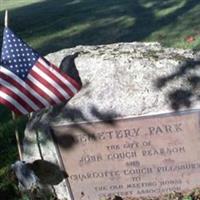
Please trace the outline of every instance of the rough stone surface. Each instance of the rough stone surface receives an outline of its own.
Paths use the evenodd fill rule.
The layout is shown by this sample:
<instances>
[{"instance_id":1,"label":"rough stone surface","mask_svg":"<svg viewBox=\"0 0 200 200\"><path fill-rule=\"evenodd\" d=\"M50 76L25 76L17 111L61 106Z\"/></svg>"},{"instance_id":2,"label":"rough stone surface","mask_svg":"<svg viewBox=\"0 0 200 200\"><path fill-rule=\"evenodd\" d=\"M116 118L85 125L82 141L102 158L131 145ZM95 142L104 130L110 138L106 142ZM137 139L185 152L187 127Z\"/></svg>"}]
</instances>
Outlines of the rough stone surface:
<instances>
[{"instance_id":1,"label":"rough stone surface","mask_svg":"<svg viewBox=\"0 0 200 200\"><path fill-rule=\"evenodd\" d=\"M80 110L84 116L90 121L99 120L91 111L96 107L100 113L111 113L115 115L115 117L130 116L136 116L151 113L163 112L172 110L170 99L168 97L173 92L181 89L190 91L191 85L188 81L188 77L196 76L200 73L197 69L199 64L193 68L188 60L193 59L198 61L198 54L195 55L194 52L188 50L172 49L163 48L157 43L130 43L126 44L119 44L96 46L79 46L75 48L65 50L52 54L47 57L58 65L63 57L74 52L80 52L79 57L75 60L83 83L83 89L68 103L68 107ZM175 77L168 81L164 87L160 88L156 87L157 82L161 78L173 75L175 73ZM59 123L66 122L61 113L57 117ZM183 74L176 74L184 68L187 68ZM191 95L191 101L195 104L195 95ZM76 120L84 121L81 118Z\"/></svg>"},{"instance_id":2,"label":"rough stone surface","mask_svg":"<svg viewBox=\"0 0 200 200\"><path fill-rule=\"evenodd\" d=\"M164 48L158 43L118 43L118 44L91 46L79 46L69 49L65 49L55 53L49 54L47 57L50 61L59 66L60 63L64 56L79 52L79 56L74 60L78 69L83 83L83 87L79 93L69 101L67 105L62 105L56 108L51 108L34 115L31 118L25 132L24 151L24 160L31 162L38 159L44 159L56 164L58 160L55 147L49 134L49 124L59 125L63 124L102 120L106 119L138 116L159 113L169 112L175 110L182 110L195 108L199 108L199 103L200 91L197 89L200 82L200 70L198 69L200 65L200 52L194 52L190 50L186 50L169 48ZM66 191L65 181L62 181L59 185L53 186L59 198L62 199L67 198ZM38 145L41 148L39 152Z\"/></svg>"}]
</instances>

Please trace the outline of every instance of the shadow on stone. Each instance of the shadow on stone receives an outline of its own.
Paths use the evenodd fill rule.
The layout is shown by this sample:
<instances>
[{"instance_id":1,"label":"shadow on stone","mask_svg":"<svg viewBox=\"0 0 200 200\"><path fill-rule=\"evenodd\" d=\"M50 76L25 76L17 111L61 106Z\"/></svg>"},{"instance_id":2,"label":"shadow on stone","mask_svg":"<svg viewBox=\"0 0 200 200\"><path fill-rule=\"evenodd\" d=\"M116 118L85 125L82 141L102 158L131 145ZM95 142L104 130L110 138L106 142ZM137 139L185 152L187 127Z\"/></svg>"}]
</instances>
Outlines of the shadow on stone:
<instances>
[{"instance_id":1,"label":"shadow on stone","mask_svg":"<svg viewBox=\"0 0 200 200\"><path fill-rule=\"evenodd\" d=\"M66 172L60 170L59 166L52 163L48 161L44 160L36 160L32 163L30 163L28 164L31 169L32 169L35 174L39 179L42 184L55 185L59 184L63 179L64 177L68 177L67 176Z\"/></svg>"},{"instance_id":2,"label":"shadow on stone","mask_svg":"<svg viewBox=\"0 0 200 200\"><path fill-rule=\"evenodd\" d=\"M66 173L67 172L62 171L59 166L55 164L45 160L36 160L32 163L27 163L24 161L16 161L11 167L11 172L14 172L18 180L19 184L21 184L23 189L26 190L31 190L38 187L40 183L50 185L56 185L60 183L64 178L68 177Z\"/></svg>"},{"instance_id":3,"label":"shadow on stone","mask_svg":"<svg viewBox=\"0 0 200 200\"><path fill-rule=\"evenodd\" d=\"M171 106L172 109L177 111L184 107L189 108L191 107L195 100L200 100L200 96L198 90L198 89L200 82L200 76L191 74L200 67L200 59L194 60L189 59L182 63L175 72L167 76L164 76L159 78L155 81L155 85L157 89L161 89L166 86L172 81L180 79L185 79L186 77L186 81L182 82L184 83L183 87L172 90L168 93L167 98L170 102Z\"/></svg>"},{"instance_id":4,"label":"shadow on stone","mask_svg":"<svg viewBox=\"0 0 200 200\"><path fill-rule=\"evenodd\" d=\"M123 200L123 198L119 196L115 196L113 200Z\"/></svg>"},{"instance_id":5,"label":"shadow on stone","mask_svg":"<svg viewBox=\"0 0 200 200\"><path fill-rule=\"evenodd\" d=\"M198 76L192 76L188 78L188 82L191 84L194 89L198 88L200 85L200 77Z\"/></svg>"},{"instance_id":6,"label":"shadow on stone","mask_svg":"<svg viewBox=\"0 0 200 200\"><path fill-rule=\"evenodd\" d=\"M175 91L172 91L168 96L168 97L171 103L171 108L175 109L173 110L178 110L182 107L184 106L185 107L189 108L191 106L191 102L192 92L188 90L179 89Z\"/></svg>"},{"instance_id":7,"label":"shadow on stone","mask_svg":"<svg viewBox=\"0 0 200 200\"><path fill-rule=\"evenodd\" d=\"M157 79L155 83L156 87L160 89L163 87L169 82L175 79L175 78L179 78L183 76L184 75L186 75L189 71L197 68L200 64L200 60L188 60L184 62L184 63L179 66L178 67L177 71L174 73L168 76L164 76Z\"/></svg>"},{"instance_id":8,"label":"shadow on stone","mask_svg":"<svg viewBox=\"0 0 200 200\"><path fill-rule=\"evenodd\" d=\"M68 149L73 148L73 146L77 144L78 142L77 138L71 134L68 134L67 132L67 134L59 136L57 136L56 140L62 148Z\"/></svg>"},{"instance_id":9,"label":"shadow on stone","mask_svg":"<svg viewBox=\"0 0 200 200\"><path fill-rule=\"evenodd\" d=\"M65 108L63 112L62 110L62 118L66 120L69 120L73 122L73 125L70 126L71 128L66 129L64 134L60 135L55 133L55 129L52 127L50 127L51 134L54 138L55 141L63 148L68 149L73 148L76 144L80 143L79 142L77 138L77 134L75 133L73 128L75 127L75 130L78 131L83 134L90 140L97 141L98 143L98 140L94 134L83 125L80 123L79 122L80 120L89 123L87 124L91 124L90 120L85 117L84 115L79 109ZM100 121L106 124L113 126L115 125L115 121L113 119L115 118L116 114L117 113L109 112L106 113L98 111L98 109L97 108L93 106L90 111L92 115L98 119L98 121ZM56 137L55 139L54 135L56 134Z\"/></svg>"},{"instance_id":10,"label":"shadow on stone","mask_svg":"<svg viewBox=\"0 0 200 200\"><path fill-rule=\"evenodd\" d=\"M78 55L79 53L77 52L72 55L69 55L64 58L61 62L60 67L61 70L65 72L71 77L79 83L79 85L82 85L81 79L80 79L78 70L76 68L74 61L75 58L79 56Z\"/></svg>"},{"instance_id":11,"label":"shadow on stone","mask_svg":"<svg viewBox=\"0 0 200 200\"><path fill-rule=\"evenodd\" d=\"M105 123L107 123L113 125L115 124L113 123L115 123L113 119L114 119L115 116L116 118L116 113L112 112L103 112L105 113L99 112L97 108L93 106L91 109L91 114L97 118Z\"/></svg>"},{"instance_id":12,"label":"shadow on stone","mask_svg":"<svg viewBox=\"0 0 200 200\"><path fill-rule=\"evenodd\" d=\"M92 140L97 141L97 140L94 134L83 126L79 122L83 121L87 123L91 123L89 119L85 116L81 110L74 108L67 107L65 106L67 105L63 104L53 108L52 110L48 111L48 113L42 112L40 114L36 114L32 116L32 120L30 120L29 124L27 127L29 131L33 130L34 131L40 130L40 131L45 133L46 134L45 138L48 139L48 131L52 129L51 126L50 122L56 120L56 117L59 116L59 119L62 118L62 120L70 121L76 126L76 130L80 130L85 136ZM112 112L100 112L94 105L91 109L90 113L98 120L96 121L101 121L106 124L110 124L112 126L116 125L113 119L117 116L117 114ZM67 149L73 148L78 142L78 141L74 133L69 130L66 134L56 137L62 137L57 140L57 141L60 146ZM46 140L42 140L44 143L48 141ZM46 115L45 120L43 118L44 115Z\"/></svg>"}]
</instances>

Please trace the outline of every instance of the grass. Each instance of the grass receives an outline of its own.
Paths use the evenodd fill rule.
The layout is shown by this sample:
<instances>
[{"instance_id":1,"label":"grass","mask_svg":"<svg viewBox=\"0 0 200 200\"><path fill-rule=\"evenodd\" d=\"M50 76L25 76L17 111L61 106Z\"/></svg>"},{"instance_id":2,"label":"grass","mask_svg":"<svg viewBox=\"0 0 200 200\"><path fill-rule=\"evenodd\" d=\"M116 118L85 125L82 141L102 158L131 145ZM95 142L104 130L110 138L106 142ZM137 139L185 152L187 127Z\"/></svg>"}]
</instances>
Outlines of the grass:
<instances>
[{"instance_id":1,"label":"grass","mask_svg":"<svg viewBox=\"0 0 200 200\"><path fill-rule=\"evenodd\" d=\"M39 51L44 55L65 48L73 47L77 45L88 45L105 44L119 42L146 41L157 41L165 46L169 47L188 48L196 50L200 50L200 3L196 0L167 0L163 1L159 0L106 0L102 1L98 0L0 0L0 45L2 41L2 34L4 23L4 10L9 8L9 26L19 35L25 39L28 43ZM16 125L11 118L10 112L1 105L0 110L0 190L16 191L13 184L6 177L6 172L11 163L17 159L17 151L14 134L14 129ZM22 136L26 118L22 118L17 122L19 127Z\"/></svg>"},{"instance_id":2,"label":"grass","mask_svg":"<svg viewBox=\"0 0 200 200\"><path fill-rule=\"evenodd\" d=\"M110 0L106 1L92 0L17 0L1 0L0 15L0 37L2 34L4 9L9 9L9 23L12 28L35 48L39 50L42 54L46 54L52 52L65 48L72 47L81 44L104 44L118 42L147 41L160 41L164 46L184 48L200 49L200 25L198 20L200 17L200 4L195 0L168 0L164 1L156 0ZM192 35L193 41L189 43L186 39Z\"/></svg>"}]
</instances>

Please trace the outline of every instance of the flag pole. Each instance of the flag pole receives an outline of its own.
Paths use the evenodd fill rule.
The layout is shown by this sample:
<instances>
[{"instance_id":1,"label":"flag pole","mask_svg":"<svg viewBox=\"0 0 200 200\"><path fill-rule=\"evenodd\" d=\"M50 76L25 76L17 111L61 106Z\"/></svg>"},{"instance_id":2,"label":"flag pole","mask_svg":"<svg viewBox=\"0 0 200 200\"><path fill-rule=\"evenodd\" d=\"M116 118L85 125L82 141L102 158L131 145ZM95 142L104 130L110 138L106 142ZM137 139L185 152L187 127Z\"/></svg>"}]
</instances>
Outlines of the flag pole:
<instances>
[{"instance_id":1,"label":"flag pole","mask_svg":"<svg viewBox=\"0 0 200 200\"><path fill-rule=\"evenodd\" d=\"M17 126L15 128L15 134L17 145L19 157L19 158L21 161L23 157L22 156L22 151L20 143L19 132ZM13 121L16 121L16 116L14 112L12 110L12 117Z\"/></svg>"},{"instance_id":2,"label":"flag pole","mask_svg":"<svg viewBox=\"0 0 200 200\"><path fill-rule=\"evenodd\" d=\"M4 23L5 27L8 27L8 10L5 11L5 16Z\"/></svg>"},{"instance_id":3,"label":"flag pole","mask_svg":"<svg viewBox=\"0 0 200 200\"><path fill-rule=\"evenodd\" d=\"M18 128L16 126L15 129L15 134L17 145L19 157L20 160L22 160L22 151L20 143L19 134ZM5 16L4 23L5 27L8 27L8 10L5 11ZM16 116L14 112L12 110L12 117L13 121L16 121Z\"/></svg>"}]
</instances>

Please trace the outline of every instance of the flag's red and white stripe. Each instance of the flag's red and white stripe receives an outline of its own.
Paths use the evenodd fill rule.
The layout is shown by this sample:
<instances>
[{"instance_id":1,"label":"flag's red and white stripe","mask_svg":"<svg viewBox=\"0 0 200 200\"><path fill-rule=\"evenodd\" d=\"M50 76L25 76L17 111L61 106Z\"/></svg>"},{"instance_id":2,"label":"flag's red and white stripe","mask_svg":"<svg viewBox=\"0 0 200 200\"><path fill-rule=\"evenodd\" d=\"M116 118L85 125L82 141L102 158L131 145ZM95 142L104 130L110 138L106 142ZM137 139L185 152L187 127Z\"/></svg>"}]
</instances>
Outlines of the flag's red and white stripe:
<instances>
[{"instance_id":1,"label":"flag's red and white stripe","mask_svg":"<svg viewBox=\"0 0 200 200\"><path fill-rule=\"evenodd\" d=\"M42 108L47 107L51 105L55 105L70 99L75 94L79 91L81 86L74 80L66 74L62 73L60 69L59 69L54 66L49 66L43 59L39 58L38 60L32 68L29 73L26 80L24 81L10 71L3 67L0 67L0 102L19 114L27 114L31 112L40 110Z\"/></svg>"}]
</instances>

